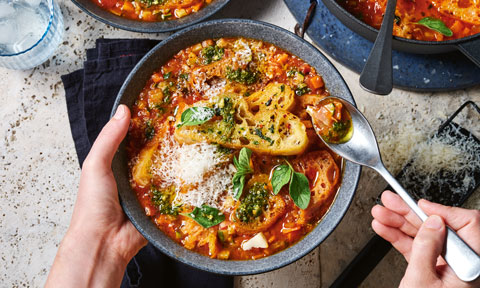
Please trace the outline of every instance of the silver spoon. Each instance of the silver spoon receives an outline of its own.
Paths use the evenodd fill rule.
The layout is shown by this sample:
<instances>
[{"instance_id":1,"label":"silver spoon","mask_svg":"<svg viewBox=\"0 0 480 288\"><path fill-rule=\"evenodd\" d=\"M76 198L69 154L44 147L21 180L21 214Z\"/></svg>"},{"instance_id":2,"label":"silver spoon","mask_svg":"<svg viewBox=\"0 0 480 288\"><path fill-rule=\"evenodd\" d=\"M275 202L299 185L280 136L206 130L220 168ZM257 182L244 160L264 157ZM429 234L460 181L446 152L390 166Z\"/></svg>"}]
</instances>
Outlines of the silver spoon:
<instances>
[{"instance_id":1,"label":"silver spoon","mask_svg":"<svg viewBox=\"0 0 480 288\"><path fill-rule=\"evenodd\" d=\"M353 127L353 134L349 140L340 144L335 144L326 142L319 133L318 128L313 119L311 109L307 109L312 119L313 126L317 134L322 140L331 150L345 159L358 164L372 168L380 174L423 222L427 219L427 215L421 210L415 201L408 193L389 172L384 166L380 155L376 138L372 129L365 117L350 103L340 98L334 97L326 97L319 103L318 107L322 106L322 102L328 99L334 99L340 101L350 114ZM442 255L448 264L459 278L464 281L474 281L480 274L480 258L454 231L447 227L447 234L446 245Z\"/></svg>"}]
</instances>

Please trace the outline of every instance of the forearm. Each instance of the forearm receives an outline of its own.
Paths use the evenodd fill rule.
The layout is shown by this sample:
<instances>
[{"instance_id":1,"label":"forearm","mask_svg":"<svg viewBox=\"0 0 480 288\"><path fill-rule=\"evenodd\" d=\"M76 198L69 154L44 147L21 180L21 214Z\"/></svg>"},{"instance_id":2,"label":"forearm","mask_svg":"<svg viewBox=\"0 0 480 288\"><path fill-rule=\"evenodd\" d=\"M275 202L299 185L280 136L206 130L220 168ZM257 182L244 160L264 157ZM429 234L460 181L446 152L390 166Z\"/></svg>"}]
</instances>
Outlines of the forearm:
<instances>
[{"instance_id":1,"label":"forearm","mask_svg":"<svg viewBox=\"0 0 480 288\"><path fill-rule=\"evenodd\" d=\"M119 287L121 283L122 277L127 264L127 261L118 255L112 247L108 247L109 244L104 237L100 237L93 235L87 235L73 231L68 231L60 246L45 287Z\"/></svg>"}]
</instances>

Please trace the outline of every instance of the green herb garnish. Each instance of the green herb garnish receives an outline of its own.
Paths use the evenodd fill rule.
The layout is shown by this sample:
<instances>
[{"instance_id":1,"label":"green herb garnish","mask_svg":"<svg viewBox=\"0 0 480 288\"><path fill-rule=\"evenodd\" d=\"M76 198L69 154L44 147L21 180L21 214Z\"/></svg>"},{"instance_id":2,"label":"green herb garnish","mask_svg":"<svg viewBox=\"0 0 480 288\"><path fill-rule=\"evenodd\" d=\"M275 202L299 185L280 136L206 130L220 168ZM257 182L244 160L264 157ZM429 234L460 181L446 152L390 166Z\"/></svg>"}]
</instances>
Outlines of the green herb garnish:
<instances>
[{"instance_id":1,"label":"green herb garnish","mask_svg":"<svg viewBox=\"0 0 480 288\"><path fill-rule=\"evenodd\" d=\"M184 80L188 80L189 78L189 74L187 73L183 73L179 75L180 78Z\"/></svg>"},{"instance_id":2,"label":"green herb garnish","mask_svg":"<svg viewBox=\"0 0 480 288\"><path fill-rule=\"evenodd\" d=\"M153 139L153 138L155 135L155 129L151 120L147 120L149 121L146 121L145 136L146 139L149 140Z\"/></svg>"},{"instance_id":3,"label":"green herb garnish","mask_svg":"<svg viewBox=\"0 0 480 288\"><path fill-rule=\"evenodd\" d=\"M269 132L273 134L274 132L274 127L273 123L269 129L267 130L271 131Z\"/></svg>"},{"instance_id":4,"label":"green herb garnish","mask_svg":"<svg viewBox=\"0 0 480 288\"><path fill-rule=\"evenodd\" d=\"M223 98L221 100L213 106L215 112L215 116L222 116L222 122L216 124L216 128L217 128L215 132L219 135L221 135L220 138L224 141L229 141L233 131L235 124L234 118L235 110L234 104L232 99L228 97Z\"/></svg>"},{"instance_id":5,"label":"green herb garnish","mask_svg":"<svg viewBox=\"0 0 480 288\"><path fill-rule=\"evenodd\" d=\"M296 206L302 209L306 209L310 201L311 192L309 188L309 183L308 179L304 174L297 172L293 172L290 182L289 188L289 192Z\"/></svg>"},{"instance_id":6,"label":"green herb garnish","mask_svg":"<svg viewBox=\"0 0 480 288\"><path fill-rule=\"evenodd\" d=\"M290 182L289 187L289 193L296 206L302 209L306 209L310 201L311 192L310 191L308 178L304 174L294 171L293 167L288 163L278 166L274 169L272 177L271 182L273 188L273 192L276 196L279 193L283 186Z\"/></svg>"},{"instance_id":7,"label":"green herb garnish","mask_svg":"<svg viewBox=\"0 0 480 288\"><path fill-rule=\"evenodd\" d=\"M266 141L270 143L270 145L273 145L274 141L270 138L264 135L261 129L257 128L255 128L254 131L255 135L256 135L261 138L261 139Z\"/></svg>"},{"instance_id":8,"label":"green herb garnish","mask_svg":"<svg viewBox=\"0 0 480 288\"><path fill-rule=\"evenodd\" d=\"M224 49L217 46L209 46L204 48L203 48L201 52L201 55L204 59L203 63L205 64L209 64L213 62L215 62L219 60L223 57L224 53Z\"/></svg>"},{"instance_id":9,"label":"green herb garnish","mask_svg":"<svg viewBox=\"0 0 480 288\"><path fill-rule=\"evenodd\" d=\"M271 181L273 189L273 193L276 195L278 194L283 186L290 182L293 169L288 165L283 164L276 167L275 168L272 177Z\"/></svg>"},{"instance_id":10,"label":"green herb garnish","mask_svg":"<svg viewBox=\"0 0 480 288\"><path fill-rule=\"evenodd\" d=\"M163 102L168 104L169 102L170 104L171 98L171 92L168 87L166 87L162 90L163 94L164 98L163 97Z\"/></svg>"},{"instance_id":11,"label":"green herb garnish","mask_svg":"<svg viewBox=\"0 0 480 288\"><path fill-rule=\"evenodd\" d=\"M249 148L244 147L240 150L238 158L234 157L233 159L234 165L237 170L232 180L233 186L233 190L234 198L238 200L241 196L244 188L245 182L245 178L247 174L253 173L253 169L250 166L250 159L252 152Z\"/></svg>"},{"instance_id":12,"label":"green herb garnish","mask_svg":"<svg viewBox=\"0 0 480 288\"><path fill-rule=\"evenodd\" d=\"M430 29L438 32L448 37L449 37L453 36L453 32L445 24L442 20L436 18L430 17L425 17L416 23L422 25Z\"/></svg>"},{"instance_id":13,"label":"green herb garnish","mask_svg":"<svg viewBox=\"0 0 480 288\"><path fill-rule=\"evenodd\" d=\"M190 126L199 125L204 123L208 121L215 116L215 111L213 108L203 107L192 107L187 109L182 113L181 118L181 123L177 125L177 129L183 126Z\"/></svg>"},{"instance_id":14,"label":"green herb garnish","mask_svg":"<svg viewBox=\"0 0 480 288\"><path fill-rule=\"evenodd\" d=\"M286 72L287 77L291 78L295 76L297 73L301 75L301 76L305 76L304 75L303 73L299 71L294 68Z\"/></svg>"},{"instance_id":15,"label":"green herb garnish","mask_svg":"<svg viewBox=\"0 0 480 288\"><path fill-rule=\"evenodd\" d=\"M311 91L309 87L304 83L302 83L298 85L295 90L295 94L298 96L301 96Z\"/></svg>"},{"instance_id":16,"label":"green herb garnish","mask_svg":"<svg viewBox=\"0 0 480 288\"><path fill-rule=\"evenodd\" d=\"M237 70L233 70L229 67L227 67L227 71L226 78L231 81L234 81L239 83L246 84L250 85L256 83L259 77L258 72L245 69L238 68Z\"/></svg>"},{"instance_id":17,"label":"green herb garnish","mask_svg":"<svg viewBox=\"0 0 480 288\"><path fill-rule=\"evenodd\" d=\"M205 228L209 228L219 224L225 220L225 215L219 210L213 207L206 205L202 205L202 207L197 207L190 213L181 213L181 215L186 216L192 219Z\"/></svg>"},{"instance_id":18,"label":"green herb garnish","mask_svg":"<svg viewBox=\"0 0 480 288\"><path fill-rule=\"evenodd\" d=\"M350 121L340 122L334 122L333 125L332 129L339 134L346 133L346 130L350 128Z\"/></svg>"},{"instance_id":19,"label":"green herb garnish","mask_svg":"<svg viewBox=\"0 0 480 288\"><path fill-rule=\"evenodd\" d=\"M169 188L162 190L157 189L155 186L152 186L151 191L151 198L152 202L158 209L158 211L162 214L177 216L181 206L173 206L173 201L175 197L175 186L170 186Z\"/></svg>"},{"instance_id":20,"label":"green herb garnish","mask_svg":"<svg viewBox=\"0 0 480 288\"><path fill-rule=\"evenodd\" d=\"M164 80L166 80L170 78L171 76L171 72L167 72L169 73L165 73L163 76Z\"/></svg>"},{"instance_id":21,"label":"green herb garnish","mask_svg":"<svg viewBox=\"0 0 480 288\"><path fill-rule=\"evenodd\" d=\"M147 7L147 8L153 5L159 5L164 4L166 0L140 0L140 2L148 6Z\"/></svg>"},{"instance_id":22,"label":"green herb garnish","mask_svg":"<svg viewBox=\"0 0 480 288\"><path fill-rule=\"evenodd\" d=\"M222 155L230 155L232 153L232 149L219 145L217 145L217 150L216 152Z\"/></svg>"},{"instance_id":23,"label":"green herb garnish","mask_svg":"<svg viewBox=\"0 0 480 288\"><path fill-rule=\"evenodd\" d=\"M249 189L248 193L242 200L240 205L236 210L236 216L241 222L248 223L262 214L268 203L268 198L269 194L266 188L266 183L257 182Z\"/></svg>"},{"instance_id":24,"label":"green herb garnish","mask_svg":"<svg viewBox=\"0 0 480 288\"><path fill-rule=\"evenodd\" d=\"M171 13L166 13L168 14L162 14L161 17L162 20L165 20L173 16L172 15Z\"/></svg>"},{"instance_id":25,"label":"green herb garnish","mask_svg":"<svg viewBox=\"0 0 480 288\"><path fill-rule=\"evenodd\" d=\"M234 125L234 118L235 108L234 108L232 99L228 97L226 97L220 100L224 102L222 103L221 107L221 109L219 105L215 105L214 110L215 108L215 115L220 116L222 116L223 121L229 124Z\"/></svg>"}]
</instances>

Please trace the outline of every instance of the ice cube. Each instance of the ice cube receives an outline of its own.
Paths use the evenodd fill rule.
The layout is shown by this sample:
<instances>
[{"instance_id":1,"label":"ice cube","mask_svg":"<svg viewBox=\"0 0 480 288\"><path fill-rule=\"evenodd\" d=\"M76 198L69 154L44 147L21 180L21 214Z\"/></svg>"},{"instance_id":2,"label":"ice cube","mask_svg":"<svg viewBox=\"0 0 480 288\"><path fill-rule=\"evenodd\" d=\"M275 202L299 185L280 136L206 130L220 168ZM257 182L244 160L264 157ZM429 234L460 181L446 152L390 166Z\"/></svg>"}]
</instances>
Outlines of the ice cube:
<instances>
[{"instance_id":1,"label":"ice cube","mask_svg":"<svg viewBox=\"0 0 480 288\"><path fill-rule=\"evenodd\" d=\"M6 18L13 15L15 12L15 10L12 4L2 0L0 2L0 20L5 20L1 18Z\"/></svg>"},{"instance_id":2,"label":"ice cube","mask_svg":"<svg viewBox=\"0 0 480 288\"><path fill-rule=\"evenodd\" d=\"M0 44L12 44L17 41L18 37L17 29L16 24L15 22L10 20L11 21L4 21L0 26Z\"/></svg>"},{"instance_id":3,"label":"ice cube","mask_svg":"<svg viewBox=\"0 0 480 288\"><path fill-rule=\"evenodd\" d=\"M48 25L48 18L44 17L43 9L38 8L36 11L27 6L19 11L16 17L16 22L17 20L19 38L23 40L23 36L27 35L30 37L34 38L35 42L39 40L45 32Z\"/></svg>"}]
</instances>

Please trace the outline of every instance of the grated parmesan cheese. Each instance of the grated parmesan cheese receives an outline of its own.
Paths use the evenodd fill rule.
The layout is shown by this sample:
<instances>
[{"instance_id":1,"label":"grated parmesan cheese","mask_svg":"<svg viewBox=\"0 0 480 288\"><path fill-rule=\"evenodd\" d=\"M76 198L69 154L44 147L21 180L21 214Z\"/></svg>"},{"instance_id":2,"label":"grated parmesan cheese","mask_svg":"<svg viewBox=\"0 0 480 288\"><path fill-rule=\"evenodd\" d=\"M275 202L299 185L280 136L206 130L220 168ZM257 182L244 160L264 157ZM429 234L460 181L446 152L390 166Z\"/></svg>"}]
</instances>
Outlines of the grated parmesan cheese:
<instances>
[{"instance_id":1,"label":"grated parmesan cheese","mask_svg":"<svg viewBox=\"0 0 480 288\"><path fill-rule=\"evenodd\" d=\"M224 79L219 79L221 78L212 80L211 86L205 83L204 86L204 96L208 99L210 99L219 95L225 92L226 80Z\"/></svg>"},{"instance_id":2,"label":"grated parmesan cheese","mask_svg":"<svg viewBox=\"0 0 480 288\"><path fill-rule=\"evenodd\" d=\"M235 172L234 165L228 164L229 158L218 152L217 146L206 143L199 143L188 145L179 145L172 137L168 137L161 145L160 149L155 152L152 161L151 172L154 177L162 180L160 187L164 189L173 185L177 188L177 196L175 200L175 204L182 203L198 207L204 204L219 208L224 199L222 197L232 193L232 189L231 180Z\"/></svg>"},{"instance_id":3,"label":"grated parmesan cheese","mask_svg":"<svg viewBox=\"0 0 480 288\"><path fill-rule=\"evenodd\" d=\"M387 133L380 136L378 141L383 161L388 170L394 175L400 172L403 166L411 159L414 154L416 146L420 143L426 141L429 135L424 131L418 129L412 125L404 125L399 127L399 131L394 132L390 131Z\"/></svg>"},{"instance_id":4,"label":"grated parmesan cheese","mask_svg":"<svg viewBox=\"0 0 480 288\"><path fill-rule=\"evenodd\" d=\"M234 42L234 47L235 54L232 59L235 66L234 68L242 67L243 68L247 66L252 60L252 51L245 39L241 38Z\"/></svg>"},{"instance_id":5,"label":"grated parmesan cheese","mask_svg":"<svg viewBox=\"0 0 480 288\"><path fill-rule=\"evenodd\" d=\"M175 202L178 203L186 203L195 207L199 207L204 204L220 209L227 196L232 194L232 178L236 171L235 167L231 164L227 165L227 166L213 170L210 174L206 176L204 181L199 182L197 186L187 190L187 193L178 193Z\"/></svg>"},{"instance_id":6,"label":"grated parmesan cheese","mask_svg":"<svg viewBox=\"0 0 480 288\"><path fill-rule=\"evenodd\" d=\"M209 80L206 73L199 70L197 70L192 73L193 81L193 90L202 95L206 98L209 99L215 96L217 96L225 92L225 88L227 81L224 79L220 79L213 78Z\"/></svg>"},{"instance_id":7,"label":"grated parmesan cheese","mask_svg":"<svg viewBox=\"0 0 480 288\"><path fill-rule=\"evenodd\" d=\"M177 178L176 184L193 184L202 182L203 177L208 171L212 171L217 165L227 160L225 157L219 157L217 151L217 147L213 145L205 143L198 143L190 145L184 145L178 148L177 152L176 167Z\"/></svg>"},{"instance_id":8,"label":"grated parmesan cheese","mask_svg":"<svg viewBox=\"0 0 480 288\"><path fill-rule=\"evenodd\" d=\"M200 70L195 70L192 72L193 82L193 89L198 92L201 93L203 93L206 89L210 88L208 84L206 83L207 79L207 77L206 73Z\"/></svg>"},{"instance_id":9,"label":"grated parmesan cheese","mask_svg":"<svg viewBox=\"0 0 480 288\"><path fill-rule=\"evenodd\" d=\"M390 168L396 174L400 171L401 167L411 160L404 170L402 176L399 180L405 188L419 197L446 203L458 201L460 196L475 186L475 173L480 173L480 144L472 138L466 138L456 127L448 126L442 134L429 137L427 133L418 128L404 126L396 133L391 132L383 136L380 146L383 155Z\"/></svg>"}]
</instances>

